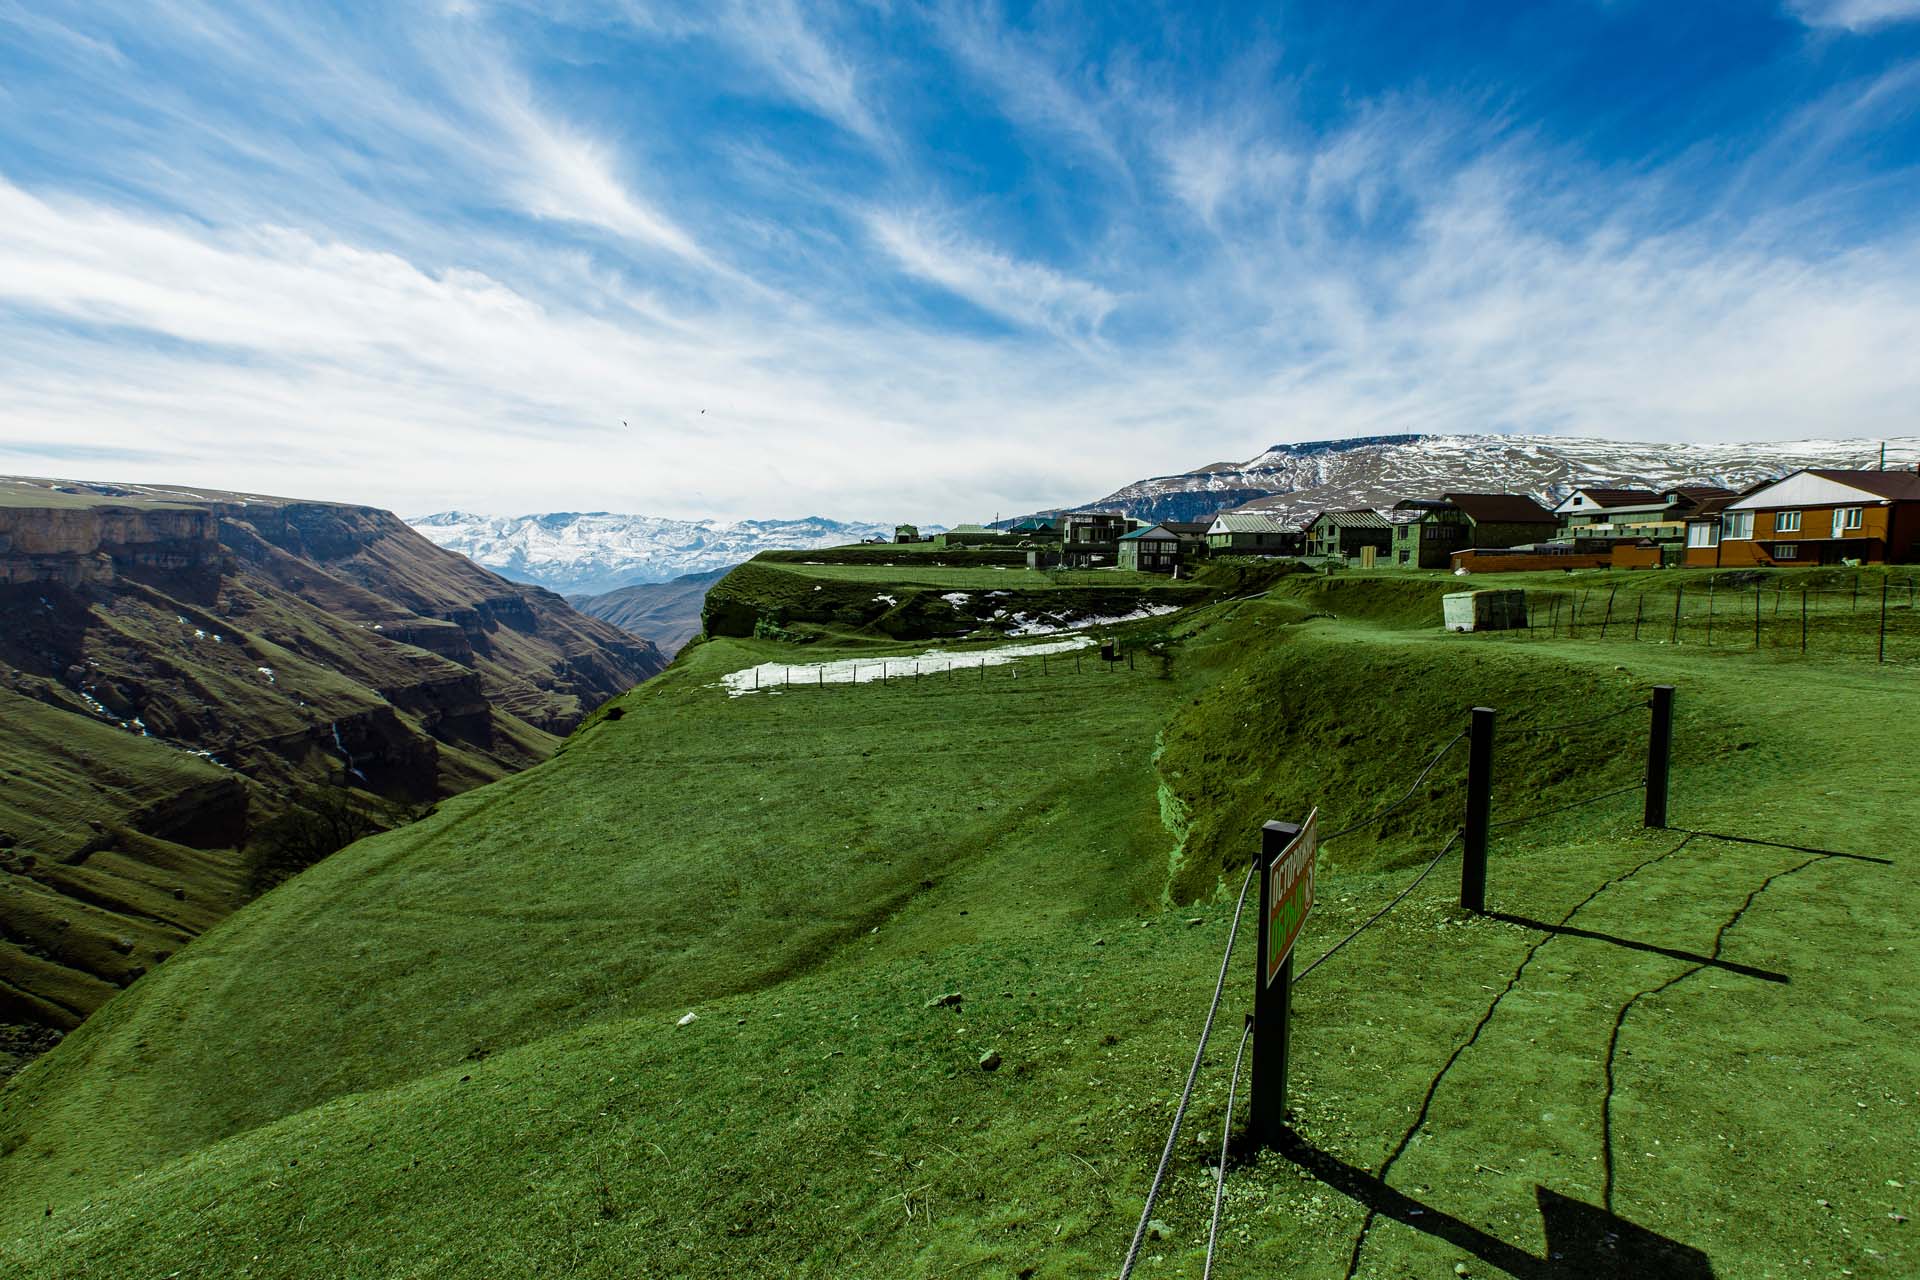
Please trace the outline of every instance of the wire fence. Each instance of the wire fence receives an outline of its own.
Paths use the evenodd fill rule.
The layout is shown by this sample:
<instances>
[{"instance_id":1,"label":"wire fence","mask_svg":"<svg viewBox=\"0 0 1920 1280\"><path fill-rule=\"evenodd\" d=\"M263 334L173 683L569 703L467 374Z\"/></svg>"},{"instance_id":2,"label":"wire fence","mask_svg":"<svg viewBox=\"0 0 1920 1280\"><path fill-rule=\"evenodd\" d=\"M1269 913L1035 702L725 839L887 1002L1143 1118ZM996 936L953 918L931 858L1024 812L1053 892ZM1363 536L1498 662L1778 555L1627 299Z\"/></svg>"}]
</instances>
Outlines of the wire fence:
<instances>
[{"instance_id":1,"label":"wire fence","mask_svg":"<svg viewBox=\"0 0 1920 1280\"><path fill-rule=\"evenodd\" d=\"M1216 983L1182 1093L1119 1277L1128 1280L1136 1265L1184 1121L1190 1108L1209 1040L1220 1007L1247 898L1262 864L1255 858L1242 885L1234 909ZM1293 976L1292 983L1299 984L1382 921L1413 894L1469 835L1474 818L1469 798L1467 826L1458 826L1418 872L1392 897ZM1235 1057L1228 1085L1219 1158L1214 1173L1213 1200L1202 1280L1211 1280L1216 1260L1235 1105L1246 1051L1255 1026L1249 1014ZM1411 786L1372 814L1320 838L1321 845L1376 825L1406 806L1420 791L1439 764L1474 731L1465 729L1441 745L1427 761ZM1485 822L1484 832L1510 829L1647 788L1648 776L1629 784L1609 787L1568 802L1494 822ZM1502 732L1510 737L1562 736L1647 711L1652 703L1641 700L1603 714L1568 723L1525 725ZM1462 782L1469 791L1473 784L1471 776Z\"/></svg>"},{"instance_id":2,"label":"wire fence","mask_svg":"<svg viewBox=\"0 0 1920 1280\"><path fill-rule=\"evenodd\" d=\"M1746 574L1730 574L1699 584L1643 589L1639 583L1527 591L1527 635L1534 637L1627 641L1768 653L1785 657L1820 657L1920 666L1920 577L1873 576L1834 586L1798 585Z\"/></svg>"},{"instance_id":3,"label":"wire fence","mask_svg":"<svg viewBox=\"0 0 1920 1280\"><path fill-rule=\"evenodd\" d=\"M1011 688L1021 681L1066 679L1076 677L1107 679L1130 674L1166 677L1170 667L1160 654L1130 650L1107 656L1095 648L1001 657L991 651L947 657L847 659L808 664L767 663L730 674L724 683L735 694L752 693L915 688L929 691L986 687Z\"/></svg>"}]
</instances>

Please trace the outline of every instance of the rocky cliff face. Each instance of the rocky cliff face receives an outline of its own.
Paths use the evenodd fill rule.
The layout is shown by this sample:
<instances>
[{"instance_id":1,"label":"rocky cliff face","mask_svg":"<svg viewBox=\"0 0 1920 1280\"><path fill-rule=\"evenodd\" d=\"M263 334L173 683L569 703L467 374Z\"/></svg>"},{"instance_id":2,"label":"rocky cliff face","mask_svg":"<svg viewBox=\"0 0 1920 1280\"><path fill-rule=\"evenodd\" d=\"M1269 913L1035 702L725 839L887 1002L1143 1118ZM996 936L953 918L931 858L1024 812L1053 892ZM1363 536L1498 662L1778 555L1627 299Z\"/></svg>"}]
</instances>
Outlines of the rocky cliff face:
<instances>
[{"instance_id":1,"label":"rocky cliff face","mask_svg":"<svg viewBox=\"0 0 1920 1280\"><path fill-rule=\"evenodd\" d=\"M666 659L650 644L574 610L552 592L511 583L422 538L389 512L357 506L183 490L0 478L0 692L36 716L53 718L35 746L0 754L9 795L25 800L11 821L0 803L0 841L11 827L34 834L0 846L0 879L18 878L17 920L0 889L0 1021L66 1027L112 992L138 956L171 949L239 902L248 830L306 786L335 785L420 805L537 762L596 705L663 668ZM213 860L194 893L195 910L140 924L127 892L103 907L93 863L150 880L147 859ZM49 784L65 723L148 762L128 776L161 782L112 788L91 781L103 752L57 766L73 774L73 795L56 802ZM85 901L88 943L56 927ZM174 760L193 767L191 778L162 766Z\"/></svg>"}]
</instances>

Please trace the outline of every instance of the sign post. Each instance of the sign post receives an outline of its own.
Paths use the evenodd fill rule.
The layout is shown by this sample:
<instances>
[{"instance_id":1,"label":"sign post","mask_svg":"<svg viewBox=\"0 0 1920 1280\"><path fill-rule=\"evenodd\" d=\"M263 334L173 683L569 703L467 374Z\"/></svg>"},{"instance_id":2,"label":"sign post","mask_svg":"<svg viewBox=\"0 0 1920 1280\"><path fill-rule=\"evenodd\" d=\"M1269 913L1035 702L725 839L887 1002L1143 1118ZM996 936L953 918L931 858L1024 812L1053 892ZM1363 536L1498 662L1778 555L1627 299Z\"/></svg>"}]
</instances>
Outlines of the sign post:
<instances>
[{"instance_id":1,"label":"sign post","mask_svg":"<svg viewBox=\"0 0 1920 1280\"><path fill-rule=\"evenodd\" d=\"M1269 822L1263 827L1258 869L1260 886L1252 1064L1250 1078L1250 1130L1256 1148L1278 1148L1284 1139L1292 977L1292 949L1313 903L1317 840L1317 807L1303 824Z\"/></svg>"}]
</instances>

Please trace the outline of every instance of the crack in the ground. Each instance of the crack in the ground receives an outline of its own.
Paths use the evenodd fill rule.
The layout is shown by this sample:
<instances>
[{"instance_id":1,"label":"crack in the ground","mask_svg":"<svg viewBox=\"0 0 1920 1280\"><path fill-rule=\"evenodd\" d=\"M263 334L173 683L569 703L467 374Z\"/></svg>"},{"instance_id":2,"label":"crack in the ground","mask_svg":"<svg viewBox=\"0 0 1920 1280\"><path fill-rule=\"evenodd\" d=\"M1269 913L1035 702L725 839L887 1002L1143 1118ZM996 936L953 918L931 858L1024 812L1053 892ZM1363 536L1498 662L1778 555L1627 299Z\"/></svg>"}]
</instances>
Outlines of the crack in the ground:
<instances>
[{"instance_id":1,"label":"crack in the ground","mask_svg":"<svg viewBox=\"0 0 1920 1280\"><path fill-rule=\"evenodd\" d=\"M1612 1213L1615 1181L1615 1167L1613 1149L1613 1104L1616 1087L1615 1063L1619 1040L1625 1023L1632 1010L1644 999L1655 997L1713 965L1720 957L1726 935L1775 881L1796 873L1822 860L1816 856L1767 877L1752 891L1718 929L1706 962L1695 963L1681 973L1655 986L1636 993L1619 1010L1610 1033L1604 1063L1605 1091L1602 1106L1602 1161L1603 1183L1601 1205L1606 1212Z\"/></svg>"},{"instance_id":2,"label":"crack in the ground","mask_svg":"<svg viewBox=\"0 0 1920 1280\"><path fill-rule=\"evenodd\" d=\"M1455 1049L1431 1081L1413 1121L1374 1176L1384 1185L1393 1166L1405 1152L1426 1121L1440 1086L1458 1060L1475 1044L1503 1001L1516 987L1538 952L1559 934L1547 933L1529 946L1504 988L1496 994L1469 1034ZM1630 879L1649 867L1681 852L1696 838L1690 832L1674 847L1652 856L1602 883L1563 915L1558 923L1564 926L1607 890ZM1343 1280L1352 1280L1357 1275L1360 1261L1371 1230L1378 1217L1378 1210L1370 1205L1354 1241Z\"/></svg>"}]
</instances>

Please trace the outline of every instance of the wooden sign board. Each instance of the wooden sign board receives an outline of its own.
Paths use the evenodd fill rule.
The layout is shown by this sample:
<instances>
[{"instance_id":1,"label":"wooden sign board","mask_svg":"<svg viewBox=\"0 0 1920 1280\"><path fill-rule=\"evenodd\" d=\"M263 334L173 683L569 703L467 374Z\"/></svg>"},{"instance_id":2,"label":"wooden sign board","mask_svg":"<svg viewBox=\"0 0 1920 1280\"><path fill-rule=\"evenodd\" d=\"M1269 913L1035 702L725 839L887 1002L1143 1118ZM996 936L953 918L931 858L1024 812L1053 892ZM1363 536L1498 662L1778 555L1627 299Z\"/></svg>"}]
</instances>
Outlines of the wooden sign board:
<instances>
[{"instance_id":1,"label":"wooden sign board","mask_svg":"<svg viewBox=\"0 0 1920 1280\"><path fill-rule=\"evenodd\" d=\"M1299 832L1268 868L1269 890L1268 948L1265 981L1270 986L1279 974L1313 905L1318 835L1316 806Z\"/></svg>"}]
</instances>

